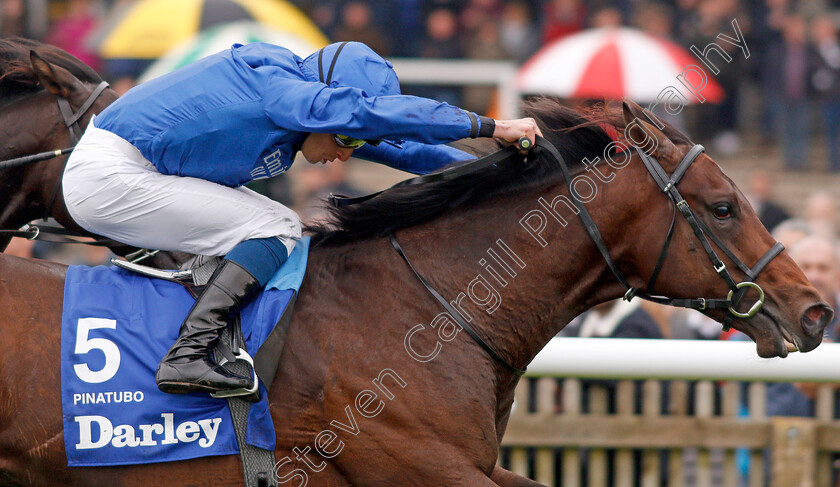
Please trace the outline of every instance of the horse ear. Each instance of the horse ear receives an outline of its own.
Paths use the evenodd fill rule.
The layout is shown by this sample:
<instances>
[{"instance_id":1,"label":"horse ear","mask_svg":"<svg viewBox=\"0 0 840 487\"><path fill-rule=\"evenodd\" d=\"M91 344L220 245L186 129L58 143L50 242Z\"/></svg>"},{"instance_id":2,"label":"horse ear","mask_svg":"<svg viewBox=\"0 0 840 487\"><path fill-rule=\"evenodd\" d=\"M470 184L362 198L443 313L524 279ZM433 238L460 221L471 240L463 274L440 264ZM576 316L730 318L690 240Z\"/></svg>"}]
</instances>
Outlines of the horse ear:
<instances>
[{"instance_id":1,"label":"horse ear","mask_svg":"<svg viewBox=\"0 0 840 487\"><path fill-rule=\"evenodd\" d=\"M38 81L43 86L52 94L66 98L70 97L75 85L79 82L78 79L65 69L47 62L32 49L30 52L30 60L34 74Z\"/></svg>"},{"instance_id":2,"label":"horse ear","mask_svg":"<svg viewBox=\"0 0 840 487\"><path fill-rule=\"evenodd\" d=\"M640 148L652 156L666 160L670 160L676 153L676 147L664 133L655 126L642 120L642 116L636 114L644 113L643 109L637 104L631 101L625 101L622 103L623 113L623 117L625 125L624 130L625 139L631 144Z\"/></svg>"}]
</instances>

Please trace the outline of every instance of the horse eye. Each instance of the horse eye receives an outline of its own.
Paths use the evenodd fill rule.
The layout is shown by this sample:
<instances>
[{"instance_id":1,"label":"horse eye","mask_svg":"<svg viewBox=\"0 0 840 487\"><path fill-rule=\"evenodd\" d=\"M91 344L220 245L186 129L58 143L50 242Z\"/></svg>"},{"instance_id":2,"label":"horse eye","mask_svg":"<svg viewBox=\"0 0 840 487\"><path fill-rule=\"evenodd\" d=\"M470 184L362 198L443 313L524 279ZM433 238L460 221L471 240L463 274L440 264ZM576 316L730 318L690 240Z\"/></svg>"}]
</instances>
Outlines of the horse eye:
<instances>
[{"instance_id":1,"label":"horse eye","mask_svg":"<svg viewBox=\"0 0 840 487\"><path fill-rule=\"evenodd\" d=\"M713 213L715 217L722 220L728 218L732 216L731 207L727 204L721 204L713 209Z\"/></svg>"}]
</instances>

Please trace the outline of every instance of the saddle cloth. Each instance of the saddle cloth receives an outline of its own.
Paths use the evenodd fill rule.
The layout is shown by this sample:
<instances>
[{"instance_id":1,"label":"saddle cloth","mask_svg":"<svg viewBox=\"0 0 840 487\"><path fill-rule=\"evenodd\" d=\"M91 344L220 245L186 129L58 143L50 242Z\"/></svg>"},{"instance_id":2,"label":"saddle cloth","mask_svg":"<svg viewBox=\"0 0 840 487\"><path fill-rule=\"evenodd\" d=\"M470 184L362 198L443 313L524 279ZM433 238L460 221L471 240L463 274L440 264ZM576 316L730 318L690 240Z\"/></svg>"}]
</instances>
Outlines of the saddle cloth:
<instances>
[{"instance_id":1,"label":"saddle cloth","mask_svg":"<svg viewBox=\"0 0 840 487\"><path fill-rule=\"evenodd\" d=\"M213 399L206 393L175 395L159 392L154 379L157 364L177 338L180 326L194 301L185 288L175 283L145 277L113 267L72 266L68 270L65 285L61 343L61 390L66 454L69 466L103 466L174 461L206 456L238 454L239 449L226 399ZM308 254L309 239L305 236L296 246L289 258L255 301L241 311L241 324L248 351L252 357L270 333L303 281ZM246 438L247 444L270 450L275 448L275 436L264 385L260 384L261 400L250 408Z\"/></svg>"}]
</instances>

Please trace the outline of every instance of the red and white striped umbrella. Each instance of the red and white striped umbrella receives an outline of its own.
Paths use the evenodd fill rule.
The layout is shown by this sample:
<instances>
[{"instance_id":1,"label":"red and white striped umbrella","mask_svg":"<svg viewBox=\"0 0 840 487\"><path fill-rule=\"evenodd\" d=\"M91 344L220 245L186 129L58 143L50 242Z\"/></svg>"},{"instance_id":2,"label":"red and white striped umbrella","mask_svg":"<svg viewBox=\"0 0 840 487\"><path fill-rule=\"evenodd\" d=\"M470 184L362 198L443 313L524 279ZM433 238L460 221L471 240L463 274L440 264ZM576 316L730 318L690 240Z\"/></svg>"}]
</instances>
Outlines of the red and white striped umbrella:
<instances>
[{"instance_id":1,"label":"red and white striped umbrella","mask_svg":"<svg viewBox=\"0 0 840 487\"><path fill-rule=\"evenodd\" d=\"M697 58L675 43L629 28L603 28L589 30L560 39L544 47L525 63L518 74L517 81L519 89L522 93L552 95L567 98L602 99L619 99L628 98L642 103L654 101L661 91L670 86L676 87L686 98L689 103L698 103L697 98L676 79L686 67L692 65L702 67L709 83L700 91L707 101L714 103L723 100L723 90ZM701 75L690 72L686 78L700 87Z\"/></svg>"}]
</instances>

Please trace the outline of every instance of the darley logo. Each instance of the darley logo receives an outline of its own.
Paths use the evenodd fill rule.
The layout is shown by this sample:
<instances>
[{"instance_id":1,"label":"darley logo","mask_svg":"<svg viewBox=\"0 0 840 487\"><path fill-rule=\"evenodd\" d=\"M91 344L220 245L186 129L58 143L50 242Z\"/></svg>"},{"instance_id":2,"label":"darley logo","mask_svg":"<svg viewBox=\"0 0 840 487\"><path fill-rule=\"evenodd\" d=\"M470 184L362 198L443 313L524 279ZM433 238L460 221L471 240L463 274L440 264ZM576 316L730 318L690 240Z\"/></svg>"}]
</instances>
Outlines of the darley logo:
<instances>
[{"instance_id":1,"label":"darley logo","mask_svg":"<svg viewBox=\"0 0 840 487\"><path fill-rule=\"evenodd\" d=\"M77 450L88 449L98 449L110 445L117 448L126 447L151 446L193 442L198 440L198 445L203 448L208 448L214 444L222 418L203 419L196 421L186 421L175 426L173 413L161 413L162 423L144 424L137 425L137 429L128 424L114 426L108 418L96 415L84 416L76 416L75 420L79 425L79 442L76 446Z\"/></svg>"}]
</instances>

